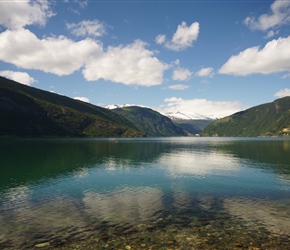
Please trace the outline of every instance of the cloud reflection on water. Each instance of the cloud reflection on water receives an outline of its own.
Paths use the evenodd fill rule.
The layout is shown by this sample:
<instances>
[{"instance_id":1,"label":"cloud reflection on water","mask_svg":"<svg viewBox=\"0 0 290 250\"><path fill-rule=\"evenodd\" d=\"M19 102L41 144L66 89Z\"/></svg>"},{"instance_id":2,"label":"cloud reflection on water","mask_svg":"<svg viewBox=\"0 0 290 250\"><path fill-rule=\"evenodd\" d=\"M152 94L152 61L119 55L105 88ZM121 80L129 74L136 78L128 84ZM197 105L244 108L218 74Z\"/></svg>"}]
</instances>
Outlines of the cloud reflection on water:
<instances>
[{"instance_id":1,"label":"cloud reflection on water","mask_svg":"<svg viewBox=\"0 0 290 250\"><path fill-rule=\"evenodd\" d=\"M109 223L110 224L128 224L135 225L146 222L150 221L163 207L162 202L162 191L158 189L150 187L139 187L135 188L129 187L131 188L123 188L111 193L103 194L91 191L86 193L83 199L85 206L85 210L88 215L92 218L100 219Z\"/></svg>"},{"instance_id":2,"label":"cloud reflection on water","mask_svg":"<svg viewBox=\"0 0 290 250\"><path fill-rule=\"evenodd\" d=\"M209 152L204 152L200 153L192 151L174 151L168 154L163 154L159 159L160 163L166 166L167 170L172 177L178 177L189 174L202 177L208 175L231 175L240 171L240 166L238 160L230 155L218 153L213 151Z\"/></svg>"},{"instance_id":3,"label":"cloud reflection on water","mask_svg":"<svg viewBox=\"0 0 290 250\"><path fill-rule=\"evenodd\" d=\"M283 235L281 234L290 235L290 209L289 211L290 200L270 201L259 199L252 199L245 197L235 198L229 198L224 200L224 206L227 212L232 216L244 220L252 229L256 229L260 227L264 227L270 232L274 234Z\"/></svg>"},{"instance_id":4,"label":"cloud reflection on water","mask_svg":"<svg viewBox=\"0 0 290 250\"><path fill-rule=\"evenodd\" d=\"M158 189L150 187L128 187L105 193L100 193L93 191L84 192L82 200L74 198L68 195L45 198L38 197L38 200L33 200L32 196L29 194L31 190L25 186L12 190L6 194L7 202L0 207L0 246L6 245L21 248L20 246L31 248L36 244L44 241L48 241L52 242L57 240L70 239L75 236L78 237L86 236L97 233L91 230L95 229L105 223L119 227L128 225L133 226L143 223L148 223L156 217L163 208L162 199L162 191Z\"/></svg>"}]
</instances>

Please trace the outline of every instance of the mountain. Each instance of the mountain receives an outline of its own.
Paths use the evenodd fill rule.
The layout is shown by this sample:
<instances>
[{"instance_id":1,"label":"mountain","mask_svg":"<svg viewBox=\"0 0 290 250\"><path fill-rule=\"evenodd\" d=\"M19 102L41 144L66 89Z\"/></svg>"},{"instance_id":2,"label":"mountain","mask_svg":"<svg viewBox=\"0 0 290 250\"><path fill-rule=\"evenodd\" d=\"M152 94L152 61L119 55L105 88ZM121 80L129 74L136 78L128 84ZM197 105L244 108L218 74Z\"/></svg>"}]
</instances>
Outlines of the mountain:
<instances>
[{"instance_id":1,"label":"mountain","mask_svg":"<svg viewBox=\"0 0 290 250\"><path fill-rule=\"evenodd\" d=\"M215 120L218 119L216 116L205 116L197 113L189 112L179 112L179 111L175 113L171 112L167 113L160 113L160 114L169 118L170 118L175 125L183 129L187 134L188 135L193 135L200 134L203 129L209 124ZM149 108L145 106L144 106L128 104L111 104L113 105L108 105L104 107L111 110L120 108L119 109L127 107L130 107L135 106L133 107ZM155 110L155 111L159 113L159 112ZM135 122L137 121L132 121ZM171 135L174 136L176 135Z\"/></svg>"},{"instance_id":2,"label":"mountain","mask_svg":"<svg viewBox=\"0 0 290 250\"><path fill-rule=\"evenodd\" d=\"M226 117L215 121L207 126L202 132L202 136L239 136L243 137L270 136L290 136L290 96L278 99L271 103L268 103L253 107Z\"/></svg>"},{"instance_id":3,"label":"mountain","mask_svg":"<svg viewBox=\"0 0 290 250\"><path fill-rule=\"evenodd\" d=\"M132 123L123 117L118 115L110 110L87 103L56 94L30 87L2 77L0 77L0 136L52 136L93 137L135 137L145 136L144 132L140 132Z\"/></svg>"},{"instance_id":4,"label":"mountain","mask_svg":"<svg viewBox=\"0 0 290 250\"><path fill-rule=\"evenodd\" d=\"M137 105L128 104L120 104L122 105L117 104L113 104L111 105L107 105L103 107L109 109L123 108L126 107L135 106ZM141 106L138 105L140 108Z\"/></svg>"},{"instance_id":5,"label":"mountain","mask_svg":"<svg viewBox=\"0 0 290 250\"><path fill-rule=\"evenodd\" d=\"M182 128L190 134L194 135L199 134L201 133L204 128L215 120L219 117L202 115L201 114L190 112L179 112L179 111L175 113L166 113L165 115L169 117L172 121L173 123Z\"/></svg>"},{"instance_id":6,"label":"mountain","mask_svg":"<svg viewBox=\"0 0 290 250\"><path fill-rule=\"evenodd\" d=\"M213 115L203 115L198 113L188 112L183 112L178 111L173 113L174 112L165 113L165 115L174 120L214 120L219 119L222 117L218 117Z\"/></svg>"},{"instance_id":7,"label":"mountain","mask_svg":"<svg viewBox=\"0 0 290 250\"><path fill-rule=\"evenodd\" d=\"M118 108L111 110L121 116L125 117L141 131L152 137L157 136L187 136L188 134L181 128L175 125L171 120L171 119L151 109L137 106L132 106L128 107Z\"/></svg>"},{"instance_id":8,"label":"mountain","mask_svg":"<svg viewBox=\"0 0 290 250\"><path fill-rule=\"evenodd\" d=\"M214 121L215 120L192 120L184 119L186 120L176 119L172 119L172 122L176 125L184 129L188 133L193 135L200 134L205 127Z\"/></svg>"}]
</instances>

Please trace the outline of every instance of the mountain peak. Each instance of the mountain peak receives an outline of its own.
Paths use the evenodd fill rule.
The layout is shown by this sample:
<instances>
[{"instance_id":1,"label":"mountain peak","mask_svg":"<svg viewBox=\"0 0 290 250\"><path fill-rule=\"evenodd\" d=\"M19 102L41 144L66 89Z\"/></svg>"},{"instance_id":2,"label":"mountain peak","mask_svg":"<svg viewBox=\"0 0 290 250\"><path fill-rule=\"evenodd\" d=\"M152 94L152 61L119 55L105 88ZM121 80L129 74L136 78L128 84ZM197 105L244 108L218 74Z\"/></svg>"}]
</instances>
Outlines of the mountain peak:
<instances>
[{"instance_id":1,"label":"mountain peak","mask_svg":"<svg viewBox=\"0 0 290 250\"><path fill-rule=\"evenodd\" d=\"M103 107L109 109L114 109L128 107L132 107L132 106L144 108L150 108L148 107L143 105L129 104L109 104L111 105L107 105Z\"/></svg>"},{"instance_id":2,"label":"mountain peak","mask_svg":"<svg viewBox=\"0 0 290 250\"><path fill-rule=\"evenodd\" d=\"M165 116L166 116L173 120L216 120L222 118L214 115L203 115L198 113L192 112L182 111L172 112L168 112L164 113L153 109L153 110L158 112ZM149 108L149 107L141 105L127 104L110 104L112 105L107 105L103 107L109 109L114 109L128 107L135 106L145 108Z\"/></svg>"},{"instance_id":3,"label":"mountain peak","mask_svg":"<svg viewBox=\"0 0 290 250\"><path fill-rule=\"evenodd\" d=\"M175 120L215 120L221 118L213 115L203 115L198 113L190 112L183 111L183 112L178 111L176 112L169 112L164 114L170 118L170 119Z\"/></svg>"}]
</instances>

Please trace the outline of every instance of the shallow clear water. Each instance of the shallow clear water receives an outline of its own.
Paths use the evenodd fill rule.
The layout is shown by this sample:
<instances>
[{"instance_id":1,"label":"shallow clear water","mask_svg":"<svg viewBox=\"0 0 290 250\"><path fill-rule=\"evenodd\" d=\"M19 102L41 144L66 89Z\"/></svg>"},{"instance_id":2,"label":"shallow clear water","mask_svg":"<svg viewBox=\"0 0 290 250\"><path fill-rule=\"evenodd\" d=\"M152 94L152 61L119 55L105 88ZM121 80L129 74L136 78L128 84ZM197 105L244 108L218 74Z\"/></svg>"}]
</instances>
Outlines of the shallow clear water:
<instances>
[{"instance_id":1,"label":"shallow clear water","mask_svg":"<svg viewBox=\"0 0 290 250\"><path fill-rule=\"evenodd\" d=\"M145 139L99 139L0 139L0 249L29 249L36 247L72 249L72 246L78 246L82 249L141 249L231 249L235 248L254 249L290 249L290 140L262 138L251 139L239 138L147 138Z\"/></svg>"}]
</instances>

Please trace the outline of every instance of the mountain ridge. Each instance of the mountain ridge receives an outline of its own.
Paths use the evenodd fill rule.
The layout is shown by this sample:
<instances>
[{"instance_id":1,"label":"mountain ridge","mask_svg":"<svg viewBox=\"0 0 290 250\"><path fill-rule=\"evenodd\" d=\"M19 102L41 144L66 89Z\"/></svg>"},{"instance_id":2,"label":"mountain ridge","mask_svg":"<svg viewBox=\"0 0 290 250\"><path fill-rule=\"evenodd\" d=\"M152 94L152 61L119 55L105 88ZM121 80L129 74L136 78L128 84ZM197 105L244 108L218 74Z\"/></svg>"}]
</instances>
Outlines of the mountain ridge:
<instances>
[{"instance_id":1,"label":"mountain ridge","mask_svg":"<svg viewBox=\"0 0 290 250\"><path fill-rule=\"evenodd\" d=\"M178 112L171 112L165 113L165 115L172 119L179 120L216 120L222 118L212 115L203 115L198 113L190 112L180 111L176 111Z\"/></svg>"},{"instance_id":2,"label":"mountain ridge","mask_svg":"<svg viewBox=\"0 0 290 250\"><path fill-rule=\"evenodd\" d=\"M267 136L271 137L273 136L286 137L284 136L290 137L290 96L289 96L274 100L273 102L267 103L252 107L243 111L238 112L230 116L225 117L221 119L217 120L205 127L201 134L203 136L220 136L241 137L243 136L248 137Z\"/></svg>"},{"instance_id":3,"label":"mountain ridge","mask_svg":"<svg viewBox=\"0 0 290 250\"><path fill-rule=\"evenodd\" d=\"M165 116L166 116L173 120L214 120L222 118L214 115L203 115L198 113L192 112L183 111L171 112L160 112L157 110L151 108L152 110L154 110ZM128 107L133 107L131 106L146 108L150 108L150 107L145 106L141 105L129 104L112 104L104 106L104 108L110 109L114 110L113 109Z\"/></svg>"},{"instance_id":4,"label":"mountain ridge","mask_svg":"<svg viewBox=\"0 0 290 250\"><path fill-rule=\"evenodd\" d=\"M146 136L143 132L138 131L136 127L126 119L107 109L100 107L64 96L21 84L0 76L0 111L1 115L0 126L0 136L59 136L82 137L136 137Z\"/></svg>"},{"instance_id":5,"label":"mountain ridge","mask_svg":"<svg viewBox=\"0 0 290 250\"><path fill-rule=\"evenodd\" d=\"M152 137L157 136L187 136L188 134L184 129L174 124L171 119L150 108L146 108L138 106L125 106L127 107L113 109L112 111L116 113L125 117L141 131Z\"/></svg>"}]
</instances>

